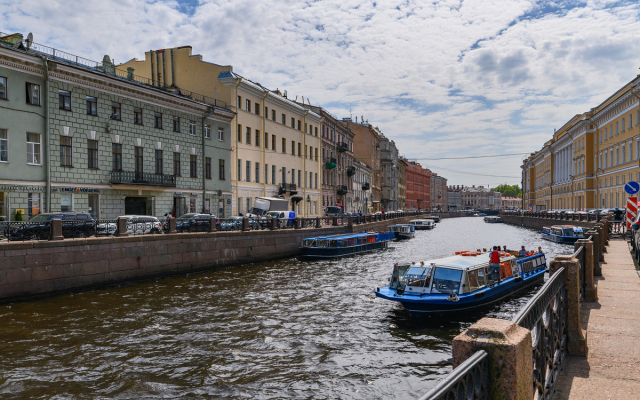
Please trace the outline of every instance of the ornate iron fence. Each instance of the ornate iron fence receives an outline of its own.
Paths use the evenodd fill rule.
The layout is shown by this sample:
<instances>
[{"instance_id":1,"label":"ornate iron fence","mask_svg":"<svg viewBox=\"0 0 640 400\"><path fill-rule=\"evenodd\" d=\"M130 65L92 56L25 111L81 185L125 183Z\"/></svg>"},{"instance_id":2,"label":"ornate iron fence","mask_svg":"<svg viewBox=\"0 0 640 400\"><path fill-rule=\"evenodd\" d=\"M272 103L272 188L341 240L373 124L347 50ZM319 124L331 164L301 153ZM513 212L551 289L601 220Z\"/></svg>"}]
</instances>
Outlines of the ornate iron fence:
<instances>
[{"instance_id":1,"label":"ornate iron fence","mask_svg":"<svg viewBox=\"0 0 640 400\"><path fill-rule=\"evenodd\" d=\"M526 304L512 319L514 323L531 331L533 351L533 387L534 399L539 400L545 399L549 400L553 395L562 363L567 351L567 312L566 289L564 274L564 268L560 268Z\"/></svg>"},{"instance_id":2,"label":"ornate iron fence","mask_svg":"<svg viewBox=\"0 0 640 400\"><path fill-rule=\"evenodd\" d=\"M238 231L242 230L242 218L228 218L226 219L219 219L218 230L223 231Z\"/></svg>"},{"instance_id":3,"label":"ornate iron fence","mask_svg":"<svg viewBox=\"0 0 640 400\"><path fill-rule=\"evenodd\" d=\"M117 220L97 220L93 222L95 226L94 232L96 237L103 236L112 236L116 234L117 230Z\"/></svg>"},{"instance_id":4,"label":"ornate iron fence","mask_svg":"<svg viewBox=\"0 0 640 400\"><path fill-rule=\"evenodd\" d=\"M484 350L480 350L473 355L450 373L446 378L442 380L432 389L419 399L422 400L454 400L458 399L481 400L488 400L488 377L489 373L488 360L488 355Z\"/></svg>"},{"instance_id":5,"label":"ornate iron fence","mask_svg":"<svg viewBox=\"0 0 640 400\"><path fill-rule=\"evenodd\" d=\"M50 240L50 221L34 223L26 222L0 222L0 236L2 236L9 241L43 240Z\"/></svg>"},{"instance_id":6,"label":"ornate iron fence","mask_svg":"<svg viewBox=\"0 0 640 400\"><path fill-rule=\"evenodd\" d=\"M316 226L316 218L302 218L301 221L301 228L315 228Z\"/></svg>"}]
</instances>

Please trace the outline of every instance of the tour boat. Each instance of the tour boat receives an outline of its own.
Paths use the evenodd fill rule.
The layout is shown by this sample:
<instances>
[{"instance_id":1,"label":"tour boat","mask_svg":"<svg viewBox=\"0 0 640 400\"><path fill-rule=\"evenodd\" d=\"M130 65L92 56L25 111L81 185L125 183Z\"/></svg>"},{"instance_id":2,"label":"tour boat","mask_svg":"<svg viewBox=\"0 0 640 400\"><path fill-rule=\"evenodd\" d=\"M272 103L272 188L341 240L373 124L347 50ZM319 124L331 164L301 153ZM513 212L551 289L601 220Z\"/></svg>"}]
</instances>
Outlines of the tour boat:
<instances>
[{"instance_id":1,"label":"tour boat","mask_svg":"<svg viewBox=\"0 0 640 400\"><path fill-rule=\"evenodd\" d=\"M395 236L393 232L364 232L352 234L344 234L307 238L303 239L301 249L303 259L316 259L337 258L349 256L375 250L387 248L388 244Z\"/></svg>"},{"instance_id":2,"label":"tour boat","mask_svg":"<svg viewBox=\"0 0 640 400\"><path fill-rule=\"evenodd\" d=\"M433 220L427 219L417 219L409 221L410 224L414 226L416 230L421 230L430 229L428 230L435 228L435 223Z\"/></svg>"},{"instance_id":3,"label":"tour boat","mask_svg":"<svg viewBox=\"0 0 640 400\"><path fill-rule=\"evenodd\" d=\"M410 264L394 265L389 285L375 290L375 296L388 300L398 302L413 315L443 315L453 313L472 311L478 307L499 301L519 291L541 282L547 269L545 255L541 253L519 259L509 253L501 252L500 266L501 283L495 283L491 278L490 253L466 252L459 252L454 256L438 259L414 262Z\"/></svg>"},{"instance_id":4,"label":"tour boat","mask_svg":"<svg viewBox=\"0 0 640 400\"><path fill-rule=\"evenodd\" d=\"M394 233L396 240L407 239L412 239L415 235L415 226L411 224L398 224L389 226L389 231Z\"/></svg>"},{"instance_id":5,"label":"tour boat","mask_svg":"<svg viewBox=\"0 0 640 400\"><path fill-rule=\"evenodd\" d=\"M435 216L431 215L430 216L426 216L422 218L424 219L428 219L432 220L436 223L438 223L442 220L441 219L439 216Z\"/></svg>"},{"instance_id":6,"label":"tour boat","mask_svg":"<svg viewBox=\"0 0 640 400\"><path fill-rule=\"evenodd\" d=\"M556 225L549 227L542 227L542 238L551 241L559 243L573 244L579 239L584 239L584 235L583 228L572 225Z\"/></svg>"},{"instance_id":7,"label":"tour boat","mask_svg":"<svg viewBox=\"0 0 640 400\"><path fill-rule=\"evenodd\" d=\"M494 216L488 216L484 217L484 222L489 223L502 223L503 221L500 217Z\"/></svg>"}]
</instances>

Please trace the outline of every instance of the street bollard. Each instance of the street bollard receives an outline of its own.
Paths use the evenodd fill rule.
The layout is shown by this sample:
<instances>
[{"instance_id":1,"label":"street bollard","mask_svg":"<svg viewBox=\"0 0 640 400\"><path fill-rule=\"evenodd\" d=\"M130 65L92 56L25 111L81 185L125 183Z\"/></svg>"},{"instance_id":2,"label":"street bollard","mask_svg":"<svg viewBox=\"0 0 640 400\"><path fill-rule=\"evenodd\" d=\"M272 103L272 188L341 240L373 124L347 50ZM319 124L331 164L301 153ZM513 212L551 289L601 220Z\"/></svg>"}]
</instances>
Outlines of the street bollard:
<instances>
[{"instance_id":1,"label":"street bollard","mask_svg":"<svg viewBox=\"0 0 640 400\"><path fill-rule=\"evenodd\" d=\"M248 231L250 230L249 226L249 222L248 217L243 217L242 222L242 231Z\"/></svg>"},{"instance_id":2,"label":"street bollard","mask_svg":"<svg viewBox=\"0 0 640 400\"><path fill-rule=\"evenodd\" d=\"M277 225L278 219L273 217L272 217L270 221L270 230L275 230L279 227Z\"/></svg>"},{"instance_id":3,"label":"street bollard","mask_svg":"<svg viewBox=\"0 0 640 400\"><path fill-rule=\"evenodd\" d=\"M332 221L332 225L334 226L338 226L338 219L337 217L333 217Z\"/></svg>"},{"instance_id":4,"label":"street bollard","mask_svg":"<svg viewBox=\"0 0 640 400\"><path fill-rule=\"evenodd\" d=\"M167 220L168 229L167 233L172 234L173 234L177 233L176 228L176 218L174 217L168 217Z\"/></svg>"},{"instance_id":5,"label":"street bollard","mask_svg":"<svg viewBox=\"0 0 640 400\"><path fill-rule=\"evenodd\" d=\"M320 219L319 217L316 217L316 223L315 227L317 228L321 228L321 224Z\"/></svg>"},{"instance_id":6,"label":"street bollard","mask_svg":"<svg viewBox=\"0 0 640 400\"><path fill-rule=\"evenodd\" d=\"M352 216L348 216L347 219L347 224L349 229L352 229L353 227L353 218Z\"/></svg>"},{"instance_id":7,"label":"street bollard","mask_svg":"<svg viewBox=\"0 0 640 400\"><path fill-rule=\"evenodd\" d=\"M123 237L128 236L127 227L127 221L125 217L118 217L116 221L116 232L115 236L118 237Z\"/></svg>"},{"instance_id":8,"label":"street bollard","mask_svg":"<svg viewBox=\"0 0 640 400\"><path fill-rule=\"evenodd\" d=\"M585 267L584 269L585 293L584 292L585 300L590 302L597 301L597 288L594 283L594 271L595 259L594 242L587 239L579 239L574 244L574 252L581 246L584 248L584 259Z\"/></svg>"},{"instance_id":9,"label":"street bollard","mask_svg":"<svg viewBox=\"0 0 640 400\"><path fill-rule=\"evenodd\" d=\"M209 232L216 232L217 230L217 219L214 217L210 217L209 220Z\"/></svg>"},{"instance_id":10,"label":"street bollard","mask_svg":"<svg viewBox=\"0 0 640 400\"><path fill-rule=\"evenodd\" d=\"M52 237L49 239L53 241L64 240L64 238L62 232L62 221L59 219L55 219L51 221L50 230L50 236Z\"/></svg>"}]
</instances>

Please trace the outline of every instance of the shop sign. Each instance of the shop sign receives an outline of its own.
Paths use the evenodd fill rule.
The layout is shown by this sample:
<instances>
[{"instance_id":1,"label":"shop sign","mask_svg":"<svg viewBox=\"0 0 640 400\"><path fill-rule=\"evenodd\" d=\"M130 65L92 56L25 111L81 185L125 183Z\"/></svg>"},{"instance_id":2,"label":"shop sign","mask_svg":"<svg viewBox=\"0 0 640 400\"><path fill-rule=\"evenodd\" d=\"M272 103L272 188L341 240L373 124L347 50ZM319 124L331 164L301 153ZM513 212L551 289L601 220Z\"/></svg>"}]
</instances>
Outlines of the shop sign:
<instances>
[{"instance_id":1,"label":"shop sign","mask_svg":"<svg viewBox=\"0 0 640 400\"><path fill-rule=\"evenodd\" d=\"M53 187L52 191L55 192L59 190L61 192L67 192L88 193L99 193L101 189L95 188L82 188L66 187L62 187L58 189Z\"/></svg>"},{"instance_id":2,"label":"shop sign","mask_svg":"<svg viewBox=\"0 0 640 400\"><path fill-rule=\"evenodd\" d=\"M192 192L190 194L191 197L198 197L198 193Z\"/></svg>"},{"instance_id":3,"label":"shop sign","mask_svg":"<svg viewBox=\"0 0 640 400\"><path fill-rule=\"evenodd\" d=\"M174 192L174 197L177 196L178 196L178 197L183 195L183 193L181 192Z\"/></svg>"},{"instance_id":4,"label":"shop sign","mask_svg":"<svg viewBox=\"0 0 640 400\"><path fill-rule=\"evenodd\" d=\"M227 199L227 204L230 205L231 203L231 199Z\"/></svg>"},{"instance_id":5,"label":"shop sign","mask_svg":"<svg viewBox=\"0 0 640 400\"><path fill-rule=\"evenodd\" d=\"M41 191L45 189L41 187L34 187L16 186L0 186L0 191L7 190L20 190L37 191Z\"/></svg>"}]
</instances>

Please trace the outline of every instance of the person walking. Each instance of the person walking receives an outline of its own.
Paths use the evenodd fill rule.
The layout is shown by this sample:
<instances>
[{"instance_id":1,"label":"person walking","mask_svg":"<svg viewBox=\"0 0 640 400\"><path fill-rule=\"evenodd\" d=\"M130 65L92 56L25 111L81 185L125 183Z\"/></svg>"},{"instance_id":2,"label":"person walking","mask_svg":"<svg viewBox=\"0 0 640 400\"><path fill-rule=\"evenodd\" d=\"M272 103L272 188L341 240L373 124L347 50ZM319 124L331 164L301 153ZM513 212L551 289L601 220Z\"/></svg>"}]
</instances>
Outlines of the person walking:
<instances>
[{"instance_id":1,"label":"person walking","mask_svg":"<svg viewBox=\"0 0 640 400\"><path fill-rule=\"evenodd\" d=\"M490 265L492 270L491 274L491 278L495 284L496 282L495 277L494 279L496 273L498 277L498 279L497 284L501 283L500 270L500 254L498 246L494 246L493 249L490 254Z\"/></svg>"},{"instance_id":2,"label":"person walking","mask_svg":"<svg viewBox=\"0 0 640 400\"><path fill-rule=\"evenodd\" d=\"M613 222L614 233L621 233L621 229L620 229L622 221L622 217L623 213L617 206L613 214L614 215Z\"/></svg>"}]
</instances>

